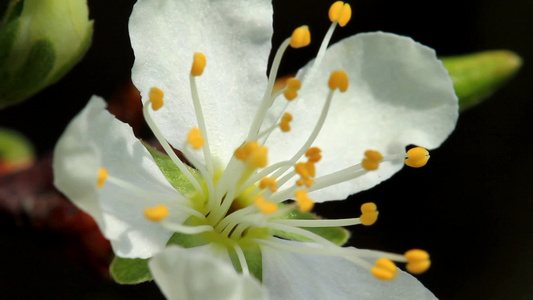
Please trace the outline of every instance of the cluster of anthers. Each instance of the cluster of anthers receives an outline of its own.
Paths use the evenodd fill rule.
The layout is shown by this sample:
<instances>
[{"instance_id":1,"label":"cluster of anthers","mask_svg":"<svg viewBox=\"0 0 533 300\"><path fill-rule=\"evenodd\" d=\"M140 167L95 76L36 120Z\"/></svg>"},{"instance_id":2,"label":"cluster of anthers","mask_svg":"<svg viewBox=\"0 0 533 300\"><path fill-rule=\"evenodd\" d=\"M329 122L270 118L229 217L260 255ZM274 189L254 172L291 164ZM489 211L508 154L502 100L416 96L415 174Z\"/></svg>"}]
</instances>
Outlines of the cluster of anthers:
<instances>
[{"instance_id":1,"label":"cluster of anthers","mask_svg":"<svg viewBox=\"0 0 533 300\"><path fill-rule=\"evenodd\" d=\"M232 158L223 171L216 169L213 156L210 152L209 143L196 80L203 74L207 61L204 53L195 53L190 74L191 96L199 126L190 130L186 145L181 151L197 172L192 170L178 158L152 119L150 109L156 111L164 107L164 92L156 87L151 89L148 100L142 109L146 121L169 157L193 185L195 191L176 200L179 204L180 211L190 216L185 225L168 221L169 209L163 205L147 208L144 212L146 218L170 230L184 234L204 234L207 239L224 246L236 254L243 273L249 274L249 268L243 250L250 244L268 246L297 253L343 257L367 269L376 277L383 280L394 279L398 271L393 261L407 263L406 268L409 272L417 274L427 270L430 264L429 255L423 250L411 250L402 255L338 246L323 237L302 228L350 226L361 224L368 226L376 222L378 215L375 203L366 203L361 206L362 215L358 218L330 220L318 219L288 219L283 217L296 208L305 213L311 211L314 203L307 193L362 176L379 168L381 164L403 157L407 165L413 167L423 167L429 159L428 150L419 147L411 149L405 153L384 156L376 150L369 150L364 153L365 157L360 163L328 175L315 178L316 168L322 158L320 148L311 146L322 128L335 93L347 91L349 84L348 75L342 69L332 72L327 83L329 88L320 116L307 140L300 150L288 160L269 165L267 148L265 142L272 131L279 130L288 133L293 116L285 111L279 117L277 123L260 132L266 115L274 100L282 93L288 102L298 98L298 92L307 77L313 76L323 57L329 41L336 26L345 26L351 18L351 7L339 0L330 7L329 16L332 23L321 45L313 66L303 79L291 78L281 90L273 92L276 75L284 52L288 47L299 48L307 46L310 42L310 32L307 26L298 27L281 45L274 58L264 96L249 130L247 138L236 149ZM316 247L287 243L283 239L273 236L272 231L281 231L302 236L316 243ZM101 167L97 187L103 187L105 182L132 189ZM194 157L191 151L203 151L205 164ZM289 204L280 204L290 198L296 199ZM374 266L368 261L376 261Z\"/></svg>"}]
</instances>

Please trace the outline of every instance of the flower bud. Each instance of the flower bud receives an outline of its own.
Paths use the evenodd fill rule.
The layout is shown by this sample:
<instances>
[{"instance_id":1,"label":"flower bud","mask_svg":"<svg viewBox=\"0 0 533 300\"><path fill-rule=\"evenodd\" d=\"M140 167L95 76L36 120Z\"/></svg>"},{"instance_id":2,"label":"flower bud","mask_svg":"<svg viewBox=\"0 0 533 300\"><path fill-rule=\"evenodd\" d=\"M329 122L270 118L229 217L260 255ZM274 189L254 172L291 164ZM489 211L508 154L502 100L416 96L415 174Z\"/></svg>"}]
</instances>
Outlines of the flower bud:
<instances>
[{"instance_id":1,"label":"flower bud","mask_svg":"<svg viewBox=\"0 0 533 300\"><path fill-rule=\"evenodd\" d=\"M88 19L88 8L86 0L32 0L18 1L12 0L6 9L4 17L0 24L0 108L20 102L30 97L42 89L54 83L64 76L83 56L90 45L93 31L93 22Z\"/></svg>"}]
</instances>

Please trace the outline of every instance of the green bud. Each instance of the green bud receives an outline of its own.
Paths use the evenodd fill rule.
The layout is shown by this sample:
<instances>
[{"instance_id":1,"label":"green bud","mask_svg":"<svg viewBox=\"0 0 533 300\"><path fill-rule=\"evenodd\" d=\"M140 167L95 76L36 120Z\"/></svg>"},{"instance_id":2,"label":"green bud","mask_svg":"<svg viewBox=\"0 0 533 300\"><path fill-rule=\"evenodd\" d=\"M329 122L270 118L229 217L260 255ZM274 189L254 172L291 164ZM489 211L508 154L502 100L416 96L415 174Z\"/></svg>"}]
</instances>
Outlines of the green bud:
<instances>
[{"instance_id":1,"label":"green bud","mask_svg":"<svg viewBox=\"0 0 533 300\"><path fill-rule=\"evenodd\" d=\"M88 19L88 9L86 0L13 0L5 7L0 7L0 11L4 11L4 17L0 24L0 108L20 102L28 98L44 88L54 83L60 79L83 57L90 45L93 29L93 22Z\"/></svg>"},{"instance_id":2,"label":"green bud","mask_svg":"<svg viewBox=\"0 0 533 300\"><path fill-rule=\"evenodd\" d=\"M513 52L505 50L498 51L488 51L459 56L441 58L444 65L448 70L452 79L456 93L459 98L460 107L461 111L465 110L478 104L488 97L510 79L519 70L522 65L522 58Z\"/></svg>"}]
</instances>

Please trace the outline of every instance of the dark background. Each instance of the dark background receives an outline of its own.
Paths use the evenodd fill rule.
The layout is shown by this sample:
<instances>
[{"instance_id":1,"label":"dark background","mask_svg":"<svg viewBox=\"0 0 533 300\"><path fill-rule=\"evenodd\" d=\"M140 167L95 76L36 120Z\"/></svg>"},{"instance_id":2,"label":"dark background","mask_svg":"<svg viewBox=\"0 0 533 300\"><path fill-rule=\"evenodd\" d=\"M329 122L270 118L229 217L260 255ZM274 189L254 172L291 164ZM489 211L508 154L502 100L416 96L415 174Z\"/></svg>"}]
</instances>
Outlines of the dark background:
<instances>
[{"instance_id":1,"label":"dark background","mask_svg":"<svg viewBox=\"0 0 533 300\"><path fill-rule=\"evenodd\" d=\"M485 103L462 114L455 131L442 147L432 152L430 163L422 169L404 169L392 178L369 191L353 196L347 201L319 205L316 210L329 217L352 217L359 214L360 203L375 201L380 209L380 219L374 226L354 229L351 244L358 247L400 252L416 247L429 250L433 264L429 272L417 277L441 299L533 299L532 269L533 233L532 209L531 134L530 100L532 72L530 65L533 2L529 0L512 0L390 1L374 0L370 1L352 1L353 19L346 28L336 30L334 40L359 32L380 30L406 35L437 50L438 55L452 55L492 49L510 49L521 55L526 64L515 79ZM0 126L18 129L35 142L39 154L43 155L49 152L71 118L81 109L92 94L111 97L128 81L133 58L127 32L127 22L134 0L88 0L92 19L96 20L93 45L82 62L62 80L21 105L0 111ZM0 214L0 254L2 258L0 281L0 299L136 299L161 297L153 284L120 286L101 278L64 252L64 237L49 232L37 231L26 225L20 225L6 214ZM309 48L288 52L281 69L281 74L294 72L312 57L328 26L327 10L332 1L274 0L274 50L296 26L307 23L311 26L314 42Z\"/></svg>"}]
</instances>

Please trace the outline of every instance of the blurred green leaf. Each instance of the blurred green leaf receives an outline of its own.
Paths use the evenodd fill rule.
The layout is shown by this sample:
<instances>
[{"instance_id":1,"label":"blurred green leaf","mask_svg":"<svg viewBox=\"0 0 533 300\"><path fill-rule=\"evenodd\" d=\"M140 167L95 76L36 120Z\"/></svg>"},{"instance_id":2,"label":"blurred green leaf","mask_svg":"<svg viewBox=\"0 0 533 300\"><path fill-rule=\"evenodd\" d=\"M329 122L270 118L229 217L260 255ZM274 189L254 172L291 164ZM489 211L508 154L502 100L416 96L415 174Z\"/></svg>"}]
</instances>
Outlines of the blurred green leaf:
<instances>
[{"instance_id":1,"label":"blurred green leaf","mask_svg":"<svg viewBox=\"0 0 533 300\"><path fill-rule=\"evenodd\" d=\"M441 58L444 65L448 70L452 79L456 93L459 98L461 111L468 109L480 103L488 97L515 75L522 65L522 59L515 52L504 50L497 51L488 51L465 55Z\"/></svg>"},{"instance_id":2,"label":"blurred green leaf","mask_svg":"<svg viewBox=\"0 0 533 300\"><path fill-rule=\"evenodd\" d=\"M29 167L33 162L35 158L35 153L33 145L27 138L18 132L4 128L0 128L0 175L9 173Z\"/></svg>"}]
</instances>

